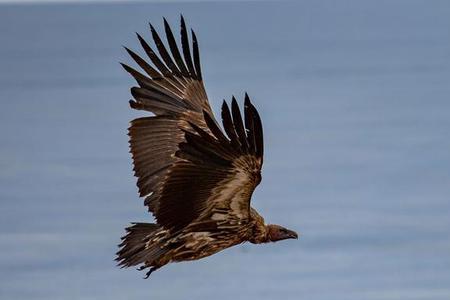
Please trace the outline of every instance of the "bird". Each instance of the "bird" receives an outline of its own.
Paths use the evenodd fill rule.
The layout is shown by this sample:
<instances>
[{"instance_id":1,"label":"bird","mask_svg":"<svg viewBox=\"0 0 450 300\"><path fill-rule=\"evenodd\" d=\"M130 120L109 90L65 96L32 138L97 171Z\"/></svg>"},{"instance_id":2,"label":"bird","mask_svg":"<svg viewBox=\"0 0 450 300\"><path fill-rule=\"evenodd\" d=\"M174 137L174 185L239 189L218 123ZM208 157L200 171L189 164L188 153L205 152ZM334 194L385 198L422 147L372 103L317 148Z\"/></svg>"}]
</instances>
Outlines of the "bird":
<instances>
[{"instance_id":1,"label":"bird","mask_svg":"<svg viewBox=\"0 0 450 300\"><path fill-rule=\"evenodd\" d=\"M264 148L263 131L260 115L245 92L243 114L234 95L230 105L224 100L221 109L222 128L215 118L204 87L201 68L198 41L195 33L191 28L190 37L182 14L180 21L181 49L178 45L168 21L163 17L167 47L154 27L149 24L154 46L150 46L140 34L136 34L147 60L129 48L124 47L141 71L126 64L120 63L138 84L131 88L132 99L128 102L132 109L150 112L149 116L133 119L128 130L130 151L132 157L139 195L157 223L134 222L126 229L126 233L121 239L116 259L119 267L141 266L137 270L146 270L146 279L154 271L170 263L197 260L214 254L227 248L246 242L259 244L299 238L296 232L279 225L265 223L264 219L251 205L252 194L261 181Z\"/></svg>"}]
</instances>

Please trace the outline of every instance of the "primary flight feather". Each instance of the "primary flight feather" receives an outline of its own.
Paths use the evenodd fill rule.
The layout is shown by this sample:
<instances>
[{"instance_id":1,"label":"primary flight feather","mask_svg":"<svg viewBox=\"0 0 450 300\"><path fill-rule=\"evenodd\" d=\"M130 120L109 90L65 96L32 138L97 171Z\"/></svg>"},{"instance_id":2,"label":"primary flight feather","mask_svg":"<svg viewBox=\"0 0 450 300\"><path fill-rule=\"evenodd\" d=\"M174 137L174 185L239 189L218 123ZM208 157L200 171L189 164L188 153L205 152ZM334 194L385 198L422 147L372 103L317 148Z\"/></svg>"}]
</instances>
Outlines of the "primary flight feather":
<instances>
[{"instance_id":1,"label":"primary flight feather","mask_svg":"<svg viewBox=\"0 0 450 300\"><path fill-rule=\"evenodd\" d=\"M183 17L181 17L181 50L177 44L173 32L164 18L164 26L168 48L164 44L154 27L150 23L150 30L156 48L152 48L138 33L137 37L151 64L130 49L124 48L146 75L127 65L121 64L137 81L138 86L131 88L132 99L129 105L134 109L148 111L155 115L132 120L129 130L130 146L139 193L148 209L155 217L157 224L135 223L127 228L116 259L122 267L141 265L140 270L148 269L147 277L154 271L168 263L200 259L232 246L248 241L257 244L297 237L296 233L278 225L266 225L263 218L250 205L252 193L261 180L261 170L263 162L263 130L259 114L246 93L242 117L236 98L232 98L231 107L224 101L222 105L222 129L214 117L203 85L198 44L195 33L191 29L192 45Z\"/></svg>"}]
</instances>

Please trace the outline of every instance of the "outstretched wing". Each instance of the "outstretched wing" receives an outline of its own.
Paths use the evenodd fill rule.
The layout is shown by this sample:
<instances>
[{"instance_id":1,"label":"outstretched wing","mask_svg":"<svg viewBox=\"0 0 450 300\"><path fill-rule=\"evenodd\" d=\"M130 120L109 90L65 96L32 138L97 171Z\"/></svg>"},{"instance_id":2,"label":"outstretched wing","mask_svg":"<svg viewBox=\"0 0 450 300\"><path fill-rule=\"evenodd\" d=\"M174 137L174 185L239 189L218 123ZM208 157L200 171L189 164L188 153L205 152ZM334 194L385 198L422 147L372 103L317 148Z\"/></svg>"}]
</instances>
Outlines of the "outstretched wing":
<instances>
[{"instance_id":1,"label":"outstretched wing","mask_svg":"<svg viewBox=\"0 0 450 300\"><path fill-rule=\"evenodd\" d=\"M148 63L129 48L125 48L138 65L145 71L146 76L130 66L122 65L136 80L139 86L131 88L133 99L129 101L131 108L153 112L155 116L140 118L133 120L129 129L130 145L140 196L145 198L145 203L161 225L168 229L179 230L213 208L221 210L241 219L248 217L250 196L261 179L260 171L262 166L263 148L262 127L258 113L246 95L243 121L236 101L233 97L231 112L225 101L222 108L223 132L219 127L213 116L202 81L198 45L194 32L192 30L192 55L185 23L181 16L181 41L182 51L180 51L168 23L164 20L165 29L169 50L165 46L154 28L150 25L152 35L157 52L138 34L139 40L152 65Z\"/></svg>"},{"instance_id":2,"label":"outstretched wing","mask_svg":"<svg viewBox=\"0 0 450 300\"><path fill-rule=\"evenodd\" d=\"M184 19L181 15L181 52L178 47L170 27L164 18L164 24L166 36L169 48L165 46L154 27L150 24L150 29L157 51L145 41L141 35L137 34L139 41L151 64L130 49L125 48L134 60L146 74L140 72L126 64L122 64L125 70L133 76L139 85L131 88L131 93L134 99L130 101L130 106L135 109L152 112L156 116L140 118L133 120L129 129L130 143L130 149L133 159L134 169L140 196L145 198L145 204L153 215L157 213L159 206L162 189L170 167L181 160L175 156L179 144L184 141L184 135L183 128L189 128L188 120L204 128L203 110L212 114L202 80L198 44L195 34L191 29L192 41L192 52Z\"/></svg>"},{"instance_id":3,"label":"outstretched wing","mask_svg":"<svg viewBox=\"0 0 450 300\"><path fill-rule=\"evenodd\" d=\"M202 220L206 217L218 222L223 221L228 222L233 218L236 222L248 220L250 209L250 201L252 193L261 180L261 169L263 161L263 132L260 118L257 111L246 94L244 111L245 117L245 126L236 101L233 96L231 111L225 101L222 107L224 134L206 110L203 115L208 128L203 129L193 123L189 123L193 130L185 130L186 141L181 144L175 155L183 160L177 162L169 172L162 191L159 210L156 215L158 222L167 228L178 230L195 221Z\"/></svg>"},{"instance_id":4,"label":"outstretched wing","mask_svg":"<svg viewBox=\"0 0 450 300\"><path fill-rule=\"evenodd\" d=\"M169 45L170 53L165 46L154 27L150 24L151 33L159 55L151 47L138 33L137 36L142 47L146 54L150 59L154 66L154 68L133 51L126 47L125 48L130 55L135 61L145 72L148 76L144 75L133 68L124 64L121 65L135 78L140 87L134 87L130 90L135 100L130 100L131 107L135 109L151 111L157 115L179 115L187 111L194 111L199 112L205 110L211 113L211 109L207 97L202 80L198 44L195 33L191 30L193 42L192 43L193 53L191 54L188 35L184 19L181 15L181 37L182 49L184 60L181 55L170 26L164 18L164 24L167 41Z\"/></svg>"}]
</instances>

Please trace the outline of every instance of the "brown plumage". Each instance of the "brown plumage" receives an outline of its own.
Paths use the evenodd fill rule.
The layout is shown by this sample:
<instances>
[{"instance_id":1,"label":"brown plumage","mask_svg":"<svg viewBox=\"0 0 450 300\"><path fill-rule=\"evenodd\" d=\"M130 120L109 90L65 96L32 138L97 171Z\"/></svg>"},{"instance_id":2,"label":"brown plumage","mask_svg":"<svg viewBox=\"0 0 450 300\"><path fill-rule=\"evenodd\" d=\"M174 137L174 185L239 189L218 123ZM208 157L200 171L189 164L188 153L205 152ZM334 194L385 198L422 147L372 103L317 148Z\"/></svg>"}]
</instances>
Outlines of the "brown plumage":
<instances>
[{"instance_id":1,"label":"brown plumage","mask_svg":"<svg viewBox=\"0 0 450 300\"><path fill-rule=\"evenodd\" d=\"M298 237L295 232L276 225L266 225L263 218L249 205L252 193L261 180L261 169L263 162L263 129L259 115L246 93L244 104L244 118L242 118L236 99L232 98L231 109L224 100L222 107L222 130L213 116L203 84L200 65L198 43L192 30L192 52L184 20L181 16L181 52L178 47L170 27L164 18L164 25L169 49L165 46L155 29L150 25L151 32L157 52L138 34L138 38L153 67L130 49L125 48L146 75L127 65L121 64L137 81L138 86L130 89L134 99L130 101L130 107L151 112L155 115L132 120L129 130L131 152L140 196L145 198L145 204L156 219L158 224L136 223L127 228L116 259L122 267L141 265L140 270L150 268L147 275L168 263L200 259L237 244L249 241L256 244Z\"/></svg>"}]
</instances>

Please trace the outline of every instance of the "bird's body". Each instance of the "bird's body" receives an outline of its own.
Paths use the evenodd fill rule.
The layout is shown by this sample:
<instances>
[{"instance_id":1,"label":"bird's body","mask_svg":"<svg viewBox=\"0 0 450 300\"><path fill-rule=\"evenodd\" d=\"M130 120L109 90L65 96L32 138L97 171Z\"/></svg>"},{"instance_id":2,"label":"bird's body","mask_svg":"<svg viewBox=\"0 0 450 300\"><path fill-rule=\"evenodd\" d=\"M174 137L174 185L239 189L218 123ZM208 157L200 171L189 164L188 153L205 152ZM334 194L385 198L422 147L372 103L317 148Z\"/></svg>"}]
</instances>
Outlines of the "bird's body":
<instances>
[{"instance_id":1,"label":"bird's body","mask_svg":"<svg viewBox=\"0 0 450 300\"><path fill-rule=\"evenodd\" d=\"M202 81L197 40L193 31L192 57L185 22L181 18L181 32L182 52L178 48L169 25L165 20L165 28L170 54L152 26L151 31L160 56L138 35L141 44L156 69L132 51L126 48L130 55L147 74L147 76L126 65L122 65L136 80L139 86L131 89L134 100L129 101L132 108L152 112L154 116L139 118L132 121L129 129L130 145L140 196L145 198L145 203L156 219L157 224L135 223L127 229L118 256L119 265L126 267L142 264L141 269L150 268L148 274L168 263L200 259L243 242L262 243L297 237L296 233L277 225L266 225L263 218L249 205L254 188L261 182L261 169L263 161L263 132L259 114L246 94L244 106L244 118L242 118L237 102L233 96L231 109L224 100L222 108L223 131L219 126L212 113Z\"/></svg>"},{"instance_id":2,"label":"bird's body","mask_svg":"<svg viewBox=\"0 0 450 300\"><path fill-rule=\"evenodd\" d=\"M211 216L208 216L205 221L194 222L181 231L176 233L171 232L163 228L158 228L153 235L146 237L148 238L147 245L159 245L168 251L156 261L153 261L155 265L161 266L171 262L175 262L191 260L195 260L209 256L229 247L248 241L255 238L262 241L266 238L261 217L253 210L254 215L248 222L239 224L234 222L222 222L220 225L215 222L211 222ZM135 226L140 226L138 222Z\"/></svg>"}]
</instances>

